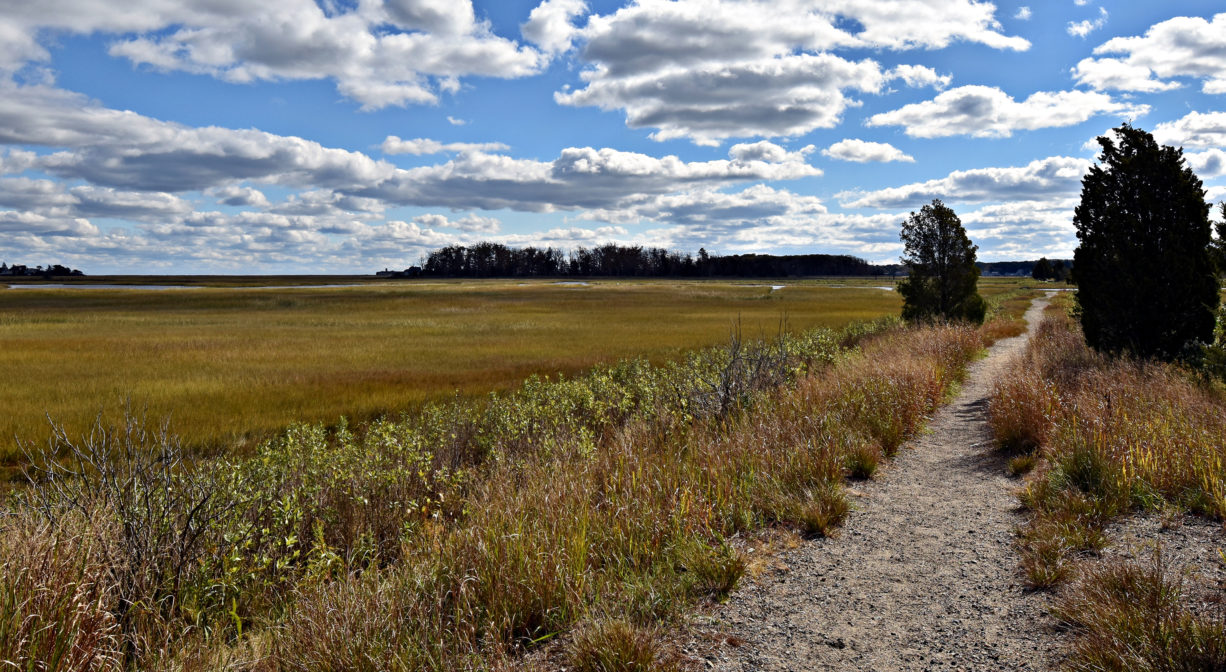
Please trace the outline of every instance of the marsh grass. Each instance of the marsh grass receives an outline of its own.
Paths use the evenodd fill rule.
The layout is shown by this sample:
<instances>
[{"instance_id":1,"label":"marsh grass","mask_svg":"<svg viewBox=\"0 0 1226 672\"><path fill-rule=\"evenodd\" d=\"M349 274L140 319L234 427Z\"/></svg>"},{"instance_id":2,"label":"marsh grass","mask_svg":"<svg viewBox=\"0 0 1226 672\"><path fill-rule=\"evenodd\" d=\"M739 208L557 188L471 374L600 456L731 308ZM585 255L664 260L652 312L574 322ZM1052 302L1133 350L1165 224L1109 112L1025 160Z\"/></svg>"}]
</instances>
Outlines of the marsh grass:
<instances>
[{"instance_id":1,"label":"marsh grass","mask_svg":"<svg viewBox=\"0 0 1226 672\"><path fill-rule=\"evenodd\" d=\"M794 280L779 292L759 283L717 281L609 280L583 287L558 285L548 281L474 281L367 284L343 288L251 288L205 286L182 291L0 289L0 380L6 380L5 412L0 418L0 464L17 464L16 439L41 442L49 438L48 415L73 433L85 432L101 409L114 422L125 399L148 410L150 417L169 417L186 446L215 453L252 447L295 422L331 422L343 415L357 422L458 395L469 398L514 387L531 374L576 373L597 364L638 357L660 363L691 349L724 342L738 321L746 338L800 332L896 314L900 304L896 293L872 289L837 289Z\"/></svg>"},{"instance_id":2,"label":"marsh grass","mask_svg":"<svg viewBox=\"0 0 1226 672\"><path fill-rule=\"evenodd\" d=\"M746 572L746 556L736 541L772 526L813 534L832 535L850 510L842 487L848 456L855 451L892 452L920 428L982 346L979 332L958 326L911 328L883 323L842 332L818 330L769 342L734 337L724 346L695 351L663 365L633 359L570 377L531 377L518 388L482 400L454 399L360 426L297 425L245 455L187 459L183 446L156 433L101 432L99 440L62 438L82 460L39 463L76 469L53 487L39 475L10 519L38 524L49 544L89 531L108 549L152 549L111 566L104 562L96 613L111 615L125 665L142 669L192 668L236 656L266 670L369 669L414 670L501 669L523 654L573 631L598 642L581 660L629 669L662 656L651 634L698 601L722 598ZM129 453L154 476L117 489L122 496L83 498L100 474L134 472L97 464ZM128 541L122 533L126 501L149 501L159 535ZM176 483L198 483L219 515L195 517L197 497L182 496ZM54 573L44 573L32 590L71 592ZM185 535L207 554L173 551ZM12 526L0 533L3 543L16 543ZM134 437L131 451L114 451L129 435ZM30 618L25 604L17 607L17 622Z\"/></svg>"},{"instance_id":3,"label":"marsh grass","mask_svg":"<svg viewBox=\"0 0 1226 672\"><path fill-rule=\"evenodd\" d=\"M1206 670L1226 667L1226 631L1221 611L1193 609L1179 578L1171 574L1157 553L1151 563L1097 560L1098 553L1111 542L1106 532L1109 521L1135 511L1148 511L1166 518L1179 511L1221 519L1226 518L1226 403L1219 388L1192 373L1174 366L1106 358L1088 350L1062 299L1054 303L1024 354L996 387L989 408L990 422L1003 449L1019 453L1032 470L1019 496L1032 518L1017 532L1022 569L1032 587L1052 589L1061 586L1054 613L1074 628L1075 639L1068 667L1075 670Z\"/></svg>"},{"instance_id":4,"label":"marsh grass","mask_svg":"<svg viewBox=\"0 0 1226 672\"><path fill-rule=\"evenodd\" d=\"M1171 671L1218 670L1226 668L1226 614L1219 605L1196 611L1190 609L1183 578L1170 570L1158 551L1149 562L1110 561L1090 570L1078 579L1074 587L1058 600L1053 614L1073 629L1074 642L1068 668L1078 672L1105 670Z\"/></svg>"}]
</instances>

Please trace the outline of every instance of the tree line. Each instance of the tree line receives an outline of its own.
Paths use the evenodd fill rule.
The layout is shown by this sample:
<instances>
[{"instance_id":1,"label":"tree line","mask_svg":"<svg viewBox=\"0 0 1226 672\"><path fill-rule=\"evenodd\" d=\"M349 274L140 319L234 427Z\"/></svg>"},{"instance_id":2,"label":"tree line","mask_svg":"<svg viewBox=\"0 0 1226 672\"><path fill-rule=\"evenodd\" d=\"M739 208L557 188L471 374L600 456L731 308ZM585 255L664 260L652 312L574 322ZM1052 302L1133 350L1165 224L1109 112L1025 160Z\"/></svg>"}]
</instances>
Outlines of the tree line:
<instances>
[{"instance_id":1,"label":"tree line","mask_svg":"<svg viewBox=\"0 0 1226 672\"><path fill-rule=\"evenodd\" d=\"M65 276L84 276L82 271L58 264L50 264L45 267L40 265L35 267L19 264L9 265L5 262L0 262L0 276L39 276L46 278Z\"/></svg>"},{"instance_id":2,"label":"tree line","mask_svg":"<svg viewBox=\"0 0 1226 672\"><path fill-rule=\"evenodd\" d=\"M662 248L608 244L591 248L579 247L568 252L552 247L539 248L535 247L516 248L493 242L481 242L470 246L454 245L430 252L420 268L420 275L431 277L460 277L483 278L507 277L767 277L808 276L818 275L867 276L890 274L897 267L873 265L863 259L848 255L809 254L805 255L767 255L763 254L713 255L701 248L696 256Z\"/></svg>"}]
</instances>

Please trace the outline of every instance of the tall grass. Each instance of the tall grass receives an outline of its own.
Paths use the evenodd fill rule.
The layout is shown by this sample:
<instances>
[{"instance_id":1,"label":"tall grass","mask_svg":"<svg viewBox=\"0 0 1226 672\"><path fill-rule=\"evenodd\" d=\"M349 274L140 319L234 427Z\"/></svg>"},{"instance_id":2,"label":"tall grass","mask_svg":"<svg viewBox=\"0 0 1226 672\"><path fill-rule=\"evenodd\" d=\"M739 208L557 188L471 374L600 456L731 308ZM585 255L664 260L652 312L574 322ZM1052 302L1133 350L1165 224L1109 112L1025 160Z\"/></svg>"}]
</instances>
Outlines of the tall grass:
<instances>
[{"instance_id":1,"label":"tall grass","mask_svg":"<svg viewBox=\"0 0 1226 672\"><path fill-rule=\"evenodd\" d=\"M1106 523L1129 512L1181 510L1218 519L1226 518L1226 402L1220 389L1174 366L1103 357L1088 349L1075 324L1060 305L1048 313L1026 351L997 386L990 404L990 422L1001 445L1035 466L1019 496L1033 515L1018 533L1022 568L1031 584L1042 589L1068 584L1057 604L1056 615L1074 627L1076 638L1069 667L1080 670L1147 670L1222 669L1226 664L1222 614L1193 608L1165 564L1156 559L1151 566L1120 562L1103 565L1087 561L1109 543Z\"/></svg>"},{"instance_id":2,"label":"tall grass","mask_svg":"<svg viewBox=\"0 0 1226 672\"><path fill-rule=\"evenodd\" d=\"M182 291L44 290L0 290L0 380L6 381L4 414L0 414L0 466L20 462L15 439L40 442L48 438L48 414L73 433L86 432L101 409L112 423L123 419L112 412L126 398L156 417L170 417L186 446L221 452L250 448L296 422L331 422L342 415L361 421L458 394L471 398L513 388L533 373L572 374L602 363L641 357L660 364L687 350L722 343L738 319L747 336L774 335L783 320L791 334L898 313L897 294L874 289L833 289L789 281L785 289L723 281L600 281L586 287L562 286L545 281L469 281L354 286L349 288L196 288Z\"/></svg>"},{"instance_id":3,"label":"tall grass","mask_svg":"<svg viewBox=\"0 0 1226 672\"><path fill-rule=\"evenodd\" d=\"M816 534L832 534L849 508L842 491L850 455L863 451L891 455L945 397L981 344L979 332L963 327L899 328L885 324L839 332L820 330L767 343L738 339L661 366L635 359L573 377L532 377L517 390L477 403L462 398L360 426L298 425L246 457L197 459L159 433L104 432L112 444L67 439L69 461L41 461L29 505L17 506L10 519L37 526L40 543L56 545L86 525L118 563L103 566L96 603L127 666L145 669L187 667L241 650L264 669L493 669L546 642L563 641L576 667L624 670L668 661L651 634L695 601L722 599L747 569L737 539L774 524ZM123 535L124 524L148 519L167 532L165 545L190 537L202 553L146 552L145 537ZM114 441L143 436L144 446L114 470ZM107 473L152 475L127 479L107 487ZM123 502L151 502L144 519ZM9 544L17 526L1 533Z\"/></svg>"}]
</instances>

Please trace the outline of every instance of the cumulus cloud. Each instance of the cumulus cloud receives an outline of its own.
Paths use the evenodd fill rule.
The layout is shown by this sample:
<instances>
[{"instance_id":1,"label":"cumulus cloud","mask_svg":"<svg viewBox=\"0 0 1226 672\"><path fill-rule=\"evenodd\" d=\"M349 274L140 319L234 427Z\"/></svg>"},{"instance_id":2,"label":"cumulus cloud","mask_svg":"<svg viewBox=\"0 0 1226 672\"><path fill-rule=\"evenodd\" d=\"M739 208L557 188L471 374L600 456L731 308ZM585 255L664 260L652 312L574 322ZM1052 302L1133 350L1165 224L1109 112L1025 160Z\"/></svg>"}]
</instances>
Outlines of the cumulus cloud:
<instances>
[{"instance_id":1,"label":"cumulus cloud","mask_svg":"<svg viewBox=\"0 0 1226 672\"><path fill-rule=\"evenodd\" d=\"M1080 200L1075 197L1015 201L1007 203L987 205L975 210L959 212L959 218L967 229L969 237L984 249L991 249L990 255L980 254L981 260L987 261L1038 257L1069 258L1077 244L1075 229L1072 224L1073 210Z\"/></svg>"},{"instance_id":2,"label":"cumulus cloud","mask_svg":"<svg viewBox=\"0 0 1226 672\"><path fill-rule=\"evenodd\" d=\"M399 154L426 155L442 153L491 152L505 151L511 148L502 142L475 143L443 143L435 140L420 138L408 140L403 140L397 136L391 135L386 138L381 146L381 151L385 154Z\"/></svg>"},{"instance_id":3,"label":"cumulus cloud","mask_svg":"<svg viewBox=\"0 0 1226 672\"><path fill-rule=\"evenodd\" d=\"M767 142L731 146L728 159L686 163L675 156L658 157L606 148L567 148L549 162L478 153L460 155L447 163L402 170L380 184L353 192L395 204L466 209L511 209L540 212L620 207L641 198L702 186L725 186L739 182L794 179L822 174L804 161L811 147L791 152Z\"/></svg>"},{"instance_id":4,"label":"cumulus cloud","mask_svg":"<svg viewBox=\"0 0 1226 672\"><path fill-rule=\"evenodd\" d=\"M5 159L67 179L82 179L100 187L170 193L211 190L223 200L260 206L259 196L234 186L244 181L308 190L270 209L286 214L335 214L339 212L377 212L390 205L542 211L611 207L644 195L662 194L701 185L724 186L740 182L794 179L822 174L805 161L812 147L791 151L768 141L733 145L726 160L686 162L675 156L658 157L606 148L565 148L554 161L523 160L467 148L448 162L405 170L358 152L326 147L297 137L276 135L252 129L193 128L105 108L82 97L47 87L9 87L0 94L0 142L68 149L34 157L9 153ZM432 147L430 141L391 141L389 148L430 151L448 146Z\"/></svg>"},{"instance_id":5,"label":"cumulus cloud","mask_svg":"<svg viewBox=\"0 0 1226 672\"><path fill-rule=\"evenodd\" d=\"M1176 147L1201 148L1226 147L1226 112L1199 113L1194 111L1178 120L1158 124L1152 132L1155 138L1159 143Z\"/></svg>"},{"instance_id":6,"label":"cumulus cloud","mask_svg":"<svg viewBox=\"0 0 1226 672\"><path fill-rule=\"evenodd\" d=\"M1199 152L1186 152L1184 156L1187 163L1202 180L1226 175L1226 152L1219 148L1214 148Z\"/></svg>"},{"instance_id":7,"label":"cumulus cloud","mask_svg":"<svg viewBox=\"0 0 1226 672\"><path fill-rule=\"evenodd\" d=\"M1099 17L1092 20L1087 19L1077 22L1070 21L1067 25L1066 30L1069 35L1079 37L1083 39L1093 32L1105 26L1109 15L1106 9L1099 7Z\"/></svg>"},{"instance_id":8,"label":"cumulus cloud","mask_svg":"<svg viewBox=\"0 0 1226 672\"><path fill-rule=\"evenodd\" d=\"M851 103L844 91L877 92L885 80L878 63L868 60L853 62L831 54L803 54L726 64L716 63L623 77L591 77L586 88L554 94L559 104L624 110L630 128L658 128L650 137L659 141L686 137L701 145L717 145L726 138L762 136L798 136L817 128L830 128L841 122L843 112Z\"/></svg>"},{"instance_id":9,"label":"cumulus cloud","mask_svg":"<svg viewBox=\"0 0 1226 672\"><path fill-rule=\"evenodd\" d=\"M908 105L896 110L874 115L866 123L870 126L903 126L908 136L930 138L963 135L977 137L1010 137L1015 130L1033 130L1042 128L1072 126L1101 114L1111 114L1129 117L1141 116L1149 111L1149 106L1115 101L1105 93L1080 91L1037 92L1020 102L996 87L974 85L960 87L940 93L932 100Z\"/></svg>"},{"instance_id":10,"label":"cumulus cloud","mask_svg":"<svg viewBox=\"0 0 1226 672\"><path fill-rule=\"evenodd\" d=\"M365 0L350 6L302 0L192 2L188 0L131 0L119 11L105 3L76 0L49 0L37 4L19 3L5 9L6 19L0 30L0 69L13 71L30 61L48 61L49 55L37 38L57 32L116 35L108 53L154 69L209 75L231 82L332 79L340 92L368 109L436 101L441 92L454 90L462 76L521 77L537 73L549 62L546 54L494 34L489 24L475 19L471 0Z\"/></svg>"},{"instance_id":11,"label":"cumulus cloud","mask_svg":"<svg viewBox=\"0 0 1226 672\"><path fill-rule=\"evenodd\" d=\"M46 236L55 237L78 237L98 234L98 229L86 219L78 218L50 216L24 211L0 211L0 240L4 239L3 234L15 234L33 244L36 237ZM6 246L11 250L21 249L17 246Z\"/></svg>"},{"instance_id":12,"label":"cumulus cloud","mask_svg":"<svg viewBox=\"0 0 1226 672\"><path fill-rule=\"evenodd\" d=\"M935 198L956 202L994 202L1055 198L1079 193L1081 179L1092 163L1085 159L1061 156L1057 156L1033 161L1024 166L983 168L953 172L943 178L867 192L844 192L836 195L845 207L900 208L915 208Z\"/></svg>"},{"instance_id":13,"label":"cumulus cloud","mask_svg":"<svg viewBox=\"0 0 1226 672\"><path fill-rule=\"evenodd\" d=\"M1094 50L1095 57L1084 59L1071 70L1077 82L1099 89L1151 92L1175 88L1181 85L1173 78L1188 77L1204 80L1202 89L1206 93L1226 93L1226 51L1222 47L1222 36L1226 31L1226 13L1220 13L1209 20L1199 17L1177 17L1152 25L1143 36L1119 37L1111 39ZM1122 55L1118 59L1107 55Z\"/></svg>"},{"instance_id":14,"label":"cumulus cloud","mask_svg":"<svg viewBox=\"0 0 1226 672\"><path fill-rule=\"evenodd\" d=\"M193 204L173 194L144 191L126 191L86 185L71 188L69 192L76 200L71 211L82 217L98 217L134 220L156 220L186 214L193 210Z\"/></svg>"},{"instance_id":15,"label":"cumulus cloud","mask_svg":"<svg viewBox=\"0 0 1226 672\"><path fill-rule=\"evenodd\" d=\"M431 213L415 217L413 221L423 226L434 229L447 228L472 233L484 233L488 234L497 233L501 227L501 221L495 218L479 216L471 214L459 219L450 219L443 215Z\"/></svg>"},{"instance_id":16,"label":"cumulus cloud","mask_svg":"<svg viewBox=\"0 0 1226 672\"><path fill-rule=\"evenodd\" d=\"M847 139L831 145L828 149L822 150L822 154L834 159L861 163L870 162L912 162L916 160L890 144L865 141L857 139Z\"/></svg>"},{"instance_id":17,"label":"cumulus cloud","mask_svg":"<svg viewBox=\"0 0 1226 672\"><path fill-rule=\"evenodd\" d=\"M1027 49L1028 41L1000 34L992 4L965 1L907 0L848 2L841 0L783 0L764 12L760 3L747 0L639 0L608 15L593 15L578 33L580 57L591 65L581 74L586 86L554 95L560 104L624 111L629 127L658 129L650 136L659 141L684 138L710 146L732 137L794 136L838 124L845 109L857 102L847 97L848 92L879 93L887 79L901 79L911 86L945 86L949 80L924 67L903 65L887 75L874 60L852 61L830 52L840 49L890 49L941 48L958 39L1004 49Z\"/></svg>"},{"instance_id":18,"label":"cumulus cloud","mask_svg":"<svg viewBox=\"0 0 1226 672\"><path fill-rule=\"evenodd\" d=\"M546 0L532 10L526 23L521 26L521 32L525 38L541 47L545 52L553 54L568 51L578 30L572 21L587 12L587 6L583 0Z\"/></svg>"},{"instance_id":19,"label":"cumulus cloud","mask_svg":"<svg viewBox=\"0 0 1226 672\"><path fill-rule=\"evenodd\" d=\"M1032 17L1032 13L1031 9L1027 6L1021 6L1014 15L1015 19L1026 21L1030 20Z\"/></svg>"},{"instance_id":20,"label":"cumulus cloud","mask_svg":"<svg viewBox=\"0 0 1226 672\"><path fill-rule=\"evenodd\" d=\"M930 87L940 90L946 88L952 80L952 75L939 75L934 69L925 66L909 65L900 65L889 71L885 76L887 80L901 80L908 86L913 88Z\"/></svg>"},{"instance_id":21,"label":"cumulus cloud","mask_svg":"<svg viewBox=\"0 0 1226 672\"><path fill-rule=\"evenodd\" d=\"M210 190L208 194L217 198L219 203L232 206L240 207L244 206L261 208L269 206L269 202L264 193L254 188L235 185L230 185Z\"/></svg>"}]
</instances>

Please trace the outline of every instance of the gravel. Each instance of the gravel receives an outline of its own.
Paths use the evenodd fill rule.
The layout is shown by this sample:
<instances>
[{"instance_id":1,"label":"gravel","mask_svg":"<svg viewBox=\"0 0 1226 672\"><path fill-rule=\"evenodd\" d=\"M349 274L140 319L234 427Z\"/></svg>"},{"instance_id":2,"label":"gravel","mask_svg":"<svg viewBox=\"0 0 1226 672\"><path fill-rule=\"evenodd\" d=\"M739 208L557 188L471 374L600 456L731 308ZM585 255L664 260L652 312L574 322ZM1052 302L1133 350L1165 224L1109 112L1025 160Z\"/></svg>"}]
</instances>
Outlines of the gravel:
<instances>
[{"instance_id":1,"label":"gravel","mask_svg":"<svg viewBox=\"0 0 1226 672\"><path fill-rule=\"evenodd\" d=\"M837 538L808 541L778 557L773 566L730 597L729 601L693 618L681 636L684 653L698 667L729 671L786 670L1049 670L1060 664L1061 635L1044 608L1050 596L1024 589L1012 536L1024 519L1014 494L1019 482L1007 476L1004 457L995 451L986 422L986 406L993 384L1012 355L1023 349L1029 334L997 342L986 358L972 364L958 397L930 420L928 432L914 440L872 481L854 486L854 509ZM1045 300L1038 300L1025 315L1032 329L1038 322Z\"/></svg>"}]
</instances>

